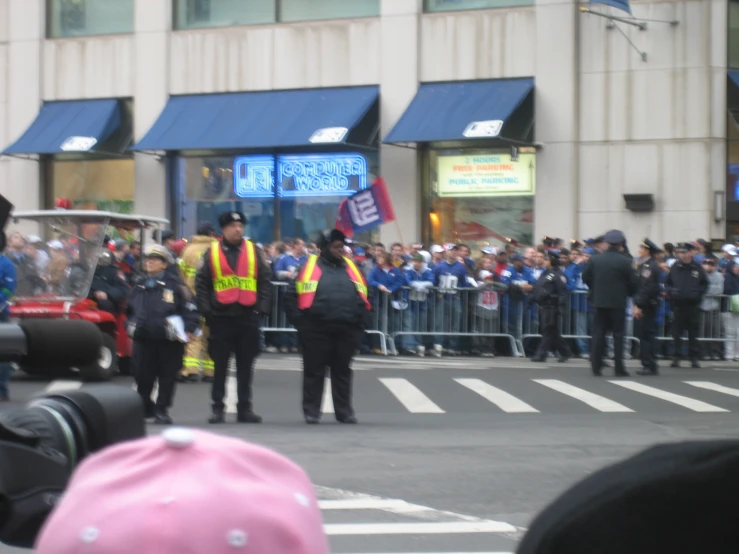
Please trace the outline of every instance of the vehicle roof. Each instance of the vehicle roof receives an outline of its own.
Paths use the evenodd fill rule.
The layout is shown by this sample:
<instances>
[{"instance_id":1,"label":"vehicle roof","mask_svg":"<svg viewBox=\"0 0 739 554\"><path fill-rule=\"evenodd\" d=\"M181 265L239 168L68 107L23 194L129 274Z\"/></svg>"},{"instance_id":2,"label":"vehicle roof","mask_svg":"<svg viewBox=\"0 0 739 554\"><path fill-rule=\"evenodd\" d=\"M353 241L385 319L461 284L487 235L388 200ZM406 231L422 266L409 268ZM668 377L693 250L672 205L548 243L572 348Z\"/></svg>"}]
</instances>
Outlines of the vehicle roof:
<instances>
[{"instance_id":1,"label":"vehicle roof","mask_svg":"<svg viewBox=\"0 0 739 554\"><path fill-rule=\"evenodd\" d=\"M105 211L83 210L38 210L36 211L25 211L13 212L10 217L13 219L24 219L39 220L64 217L80 219L83 222L99 222L102 220L109 220L109 225L114 226L129 226L133 224L143 227L160 224L161 225L169 225L169 220L162 218L158 218L144 215L130 214L122 214Z\"/></svg>"}]
</instances>

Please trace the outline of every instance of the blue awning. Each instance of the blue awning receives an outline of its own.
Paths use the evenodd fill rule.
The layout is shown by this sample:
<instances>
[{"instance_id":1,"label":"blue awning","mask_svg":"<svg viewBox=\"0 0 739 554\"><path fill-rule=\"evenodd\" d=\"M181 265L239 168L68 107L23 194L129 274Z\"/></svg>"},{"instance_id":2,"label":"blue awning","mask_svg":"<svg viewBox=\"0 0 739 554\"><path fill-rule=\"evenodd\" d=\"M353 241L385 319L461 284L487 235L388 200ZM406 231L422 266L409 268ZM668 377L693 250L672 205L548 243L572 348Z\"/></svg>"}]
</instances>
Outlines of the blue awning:
<instances>
[{"instance_id":1,"label":"blue awning","mask_svg":"<svg viewBox=\"0 0 739 554\"><path fill-rule=\"evenodd\" d=\"M629 0L590 0L590 4L601 4L616 8L624 11L630 14L632 13Z\"/></svg>"},{"instance_id":2,"label":"blue awning","mask_svg":"<svg viewBox=\"0 0 739 554\"><path fill-rule=\"evenodd\" d=\"M731 83L738 88L739 88L739 71L728 71L728 76L730 80Z\"/></svg>"},{"instance_id":3,"label":"blue awning","mask_svg":"<svg viewBox=\"0 0 739 554\"><path fill-rule=\"evenodd\" d=\"M319 144L340 144L346 142L351 131L361 122L378 99L378 86L368 87L316 89L180 96L171 97L160 116L148 133L131 149L154 151L252 149L295 147Z\"/></svg>"},{"instance_id":4,"label":"blue awning","mask_svg":"<svg viewBox=\"0 0 739 554\"><path fill-rule=\"evenodd\" d=\"M33 123L17 141L4 150L1 154L53 154L75 152L88 152L111 136L121 125L121 114L119 102L115 99L105 99L103 100L86 100L45 102Z\"/></svg>"},{"instance_id":5,"label":"blue awning","mask_svg":"<svg viewBox=\"0 0 739 554\"><path fill-rule=\"evenodd\" d=\"M385 143L414 143L452 141L486 138L495 138L499 136L505 123L533 90L535 80L528 78L464 82L424 84L420 88L410 105L397 123L384 140Z\"/></svg>"}]
</instances>

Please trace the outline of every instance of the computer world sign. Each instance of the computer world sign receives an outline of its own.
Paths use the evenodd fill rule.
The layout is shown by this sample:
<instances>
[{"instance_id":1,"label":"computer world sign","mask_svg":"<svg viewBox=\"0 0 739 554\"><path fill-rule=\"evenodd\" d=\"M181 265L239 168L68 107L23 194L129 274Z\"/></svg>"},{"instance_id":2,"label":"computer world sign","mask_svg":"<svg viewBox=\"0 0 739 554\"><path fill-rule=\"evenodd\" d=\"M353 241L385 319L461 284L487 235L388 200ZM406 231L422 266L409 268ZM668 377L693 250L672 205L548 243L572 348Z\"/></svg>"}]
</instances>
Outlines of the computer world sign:
<instances>
[{"instance_id":1,"label":"computer world sign","mask_svg":"<svg viewBox=\"0 0 739 554\"><path fill-rule=\"evenodd\" d=\"M293 197L348 196L367 187L368 172L367 161L362 155L354 153L333 153L331 154L304 154L276 156L278 157L260 155L239 157L234 160L234 193L241 198L268 198L274 196L275 178L275 170L277 174L277 194L282 197Z\"/></svg>"}]
</instances>

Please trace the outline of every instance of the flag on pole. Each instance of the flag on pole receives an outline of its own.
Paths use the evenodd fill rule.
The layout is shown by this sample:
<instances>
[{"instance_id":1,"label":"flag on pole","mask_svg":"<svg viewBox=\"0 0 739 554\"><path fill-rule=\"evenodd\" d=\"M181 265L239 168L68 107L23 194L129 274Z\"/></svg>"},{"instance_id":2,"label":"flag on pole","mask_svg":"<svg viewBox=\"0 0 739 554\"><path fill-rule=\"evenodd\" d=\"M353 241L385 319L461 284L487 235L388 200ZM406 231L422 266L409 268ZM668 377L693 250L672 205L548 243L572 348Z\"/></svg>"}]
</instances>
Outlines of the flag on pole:
<instances>
[{"instance_id":1,"label":"flag on pole","mask_svg":"<svg viewBox=\"0 0 739 554\"><path fill-rule=\"evenodd\" d=\"M590 0L590 4L602 4L610 6L624 11L627 13L632 14L631 10L629 0Z\"/></svg>"},{"instance_id":2,"label":"flag on pole","mask_svg":"<svg viewBox=\"0 0 739 554\"><path fill-rule=\"evenodd\" d=\"M378 177L369 188L355 193L350 197L343 200L340 204L335 226L348 237L367 231L382 224L394 221L396 219L391 200L383 177Z\"/></svg>"}]
</instances>

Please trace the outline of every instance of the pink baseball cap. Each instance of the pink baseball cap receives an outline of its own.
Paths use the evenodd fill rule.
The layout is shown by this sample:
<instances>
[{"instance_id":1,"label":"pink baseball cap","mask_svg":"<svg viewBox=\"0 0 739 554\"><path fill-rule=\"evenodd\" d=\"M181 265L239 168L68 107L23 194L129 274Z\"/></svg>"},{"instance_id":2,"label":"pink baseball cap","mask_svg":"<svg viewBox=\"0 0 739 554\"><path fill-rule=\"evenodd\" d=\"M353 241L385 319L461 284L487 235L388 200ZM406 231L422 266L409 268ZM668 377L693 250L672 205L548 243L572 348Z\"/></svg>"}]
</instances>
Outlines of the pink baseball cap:
<instances>
[{"instance_id":1,"label":"pink baseball cap","mask_svg":"<svg viewBox=\"0 0 739 554\"><path fill-rule=\"evenodd\" d=\"M34 549L37 554L203 554L330 554L314 488L305 472L291 461L271 450L236 439L196 430L172 427L159 435L114 445L84 460L74 472L66 492L43 526Z\"/></svg>"}]
</instances>

